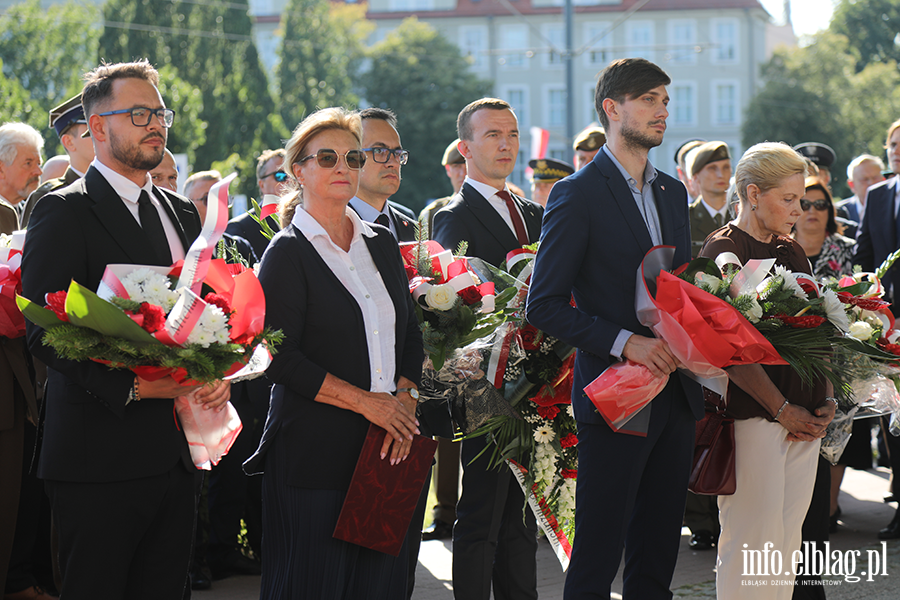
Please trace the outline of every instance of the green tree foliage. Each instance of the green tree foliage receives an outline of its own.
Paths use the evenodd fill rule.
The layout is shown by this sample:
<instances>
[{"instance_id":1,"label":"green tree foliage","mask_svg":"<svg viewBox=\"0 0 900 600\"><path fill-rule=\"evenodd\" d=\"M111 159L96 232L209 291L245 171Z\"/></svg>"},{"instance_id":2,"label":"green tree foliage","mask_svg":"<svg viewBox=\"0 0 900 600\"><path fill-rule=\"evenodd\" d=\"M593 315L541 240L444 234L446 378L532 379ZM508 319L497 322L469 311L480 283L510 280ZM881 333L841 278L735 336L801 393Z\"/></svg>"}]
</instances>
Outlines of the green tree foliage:
<instances>
[{"instance_id":1,"label":"green tree foliage","mask_svg":"<svg viewBox=\"0 0 900 600\"><path fill-rule=\"evenodd\" d=\"M214 161L223 160L235 152L242 157L241 183L231 189L234 193L255 194L255 180L252 167L258 154L266 148L279 146L288 133L278 115L252 36L252 28L246 0L223 0L193 1L109 0L104 8L106 26L100 41L100 56L109 61L125 61L146 56L158 68L168 64L182 80L199 92L200 108L199 121L178 120L173 128L188 127L187 131L171 132L176 142L194 147L193 166L195 170L207 170ZM167 98L167 104L182 113L182 107ZM186 87L178 95L187 99L192 97ZM206 136L199 136L196 128L198 121Z\"/></svg>"},{"instance_id":2,"label":"green tree foliage","mask_svg":"<svg viewBox=\"0 0 900 600\"><path fill-rule=\"evenodd\" d=\"M51 5L43 10L38 0L29 0L13 5L0 14L0 58L5 81L2 102L4 109L2 115L3 120L24 120L44 134L47 156L63 151L55 132L48 128L48 114L50 109L80 91L82 74L94 66L100 29L92 24L100 22L99 8L71 2ZM14 82L18 92L8 87Z\"/></svg>"},{"instance_id":3,"label":"green tree foliage","mask_svg":"<svg viewBox=\"0 0 900 600\"><path fill-rule=\"evenodd\" d=\"M831 170L833 178L832 188L837 195L849 195L849 190L844 183L846 166L853 158L864 152L882 156L886 127L900 115L900 74L894 61L868 63L859 71L860 54L845 36L826 30L815 35L808 46L801 48L780 48L762 70L766 84L752 100L745 115L742 130L743 144L747 146L763 141L783 141L792 145L808 141L817 141L830 145L836 151L837 161Z\"/></svg>"},{"instance_id":4,"label":"green tree foliage","mask_svg":"<svg viewBox=\"0 0 900 600\"><path fill-rule=\"evenodd\" d=\"M174 153L184 153L188 155L189 164L196 164L196 150L203 145L206 139L207 122L203 120L203 103L200 90L178 77L176 69L170 65L165 65L159 68L160 80L159 91L167 107L177 107L175 121L167 136L167 148Z\"/></svg>"},{"instance_id":5,"label":"green tree foliage","mask_svg":"<svg viewBox=\"0 0 900 600\"><path fill-rule=\"evenodd\" d=\"M423 208L427 201L453 192L440 162L445 148L456 136L456 120L458 113L465 105L491 92L490 82L479 79L469 71L469 65L456 46L428 25L409 18L370 50L371 68L358 79L369 105L392 109L398 116L399 130L404 148L410 151L409 163L403 169L403 183L393 199L417 211Z\"/></svg>"},{"instance_id":6,"label":"green tree foliage","mask_svg":"<svg viewBox=\"0 0 900 600\"><path fill-rule=\"evenodd\" d=\"M277 76L282 119L289 128L295 127L304 117L318 109L333 106L355 107L359 100L353 92L352 76L357 70L364 54L364 40L373 26L364 19L366 6L334 4L328 0L291 0L282 15L284 35L279 54Z\"/></svg>"},{"instance_id":7,"label":"green tree foliage","mask_svg":"<svg viewBox=\"0 0 900 600\"><path fill-rule=\"evenodd\" d=\"M856 69L861 70L868 64L891 61L900 62L900 34L898 28L900 21L900 0L840 0L834 11L830 28L833 32L847 37L850 45L859 53Z\"/></svg>"}]
</instances>

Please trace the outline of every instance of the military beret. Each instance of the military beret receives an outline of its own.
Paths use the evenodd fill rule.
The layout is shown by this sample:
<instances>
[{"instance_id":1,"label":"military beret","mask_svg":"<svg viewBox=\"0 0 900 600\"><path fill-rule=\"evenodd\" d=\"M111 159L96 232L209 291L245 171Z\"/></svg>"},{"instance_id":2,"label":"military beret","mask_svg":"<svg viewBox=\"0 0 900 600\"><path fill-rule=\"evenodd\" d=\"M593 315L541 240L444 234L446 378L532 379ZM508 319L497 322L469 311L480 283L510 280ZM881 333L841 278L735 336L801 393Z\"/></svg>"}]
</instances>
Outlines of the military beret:
<instances>
[{"instance_id":1,"label":"military beret","mask_svg":"<svg viewBox=\"0 0 900 600\"><path fill-rule=\"evenodd\" d=\"M604 129L600 127L588 127L579 133L574 140L573 147L574 151L596 151L606 143L606 137Z\"/></svg>"},{"instance_id":2,"label":"military beret","mask_svg":"<svg viewBox=\"0 0 900 600\"><path fill-rule=\"evenodd\" d=\"M692 138L682 143L676 150L674 157L674 161L680 166L684 163L685 156L689 151L707 141L697 138Z\"/></svg>"},{"instance_id":3,"label":"military beret","mask_svg":"<svg viewBox=\"0 0 900 600\"><path fill-rule=\"evenodd\" d=\"M688 152L685 158L685 162L687 169L687 175L691 177L700 172L704 167L713 162L731 159L727 144L722 141L709 141L694 147Z\"/></svg>"},{"instance_id":4,"label":"military beret","mask_svg":"<svg viewBox=\"0 0 900 600\"><path fill-rule=\"evenodd\" d=\"M49 126L55 129L60 138L70 126L78 123L87 124L81 102L81 93L66 101L60 105L52 109L49 114Z\"/></svg>"},{"instance_id":5,"label":"military beret","mask_svg":"<svg viewBox=\"0 0 900 600\"><path fill-rule=\"evenodd\" d=\"M529 161L528 165L533 171L533 179L536 181L549 182L554 182L574 173L575 170L573 166L565 162L550 158L544 158L540 159L533 159Z\"/></svg>"},{"instance_id":6,"label":"military beret","mask_svg":"<svg viewBox=\"0 0 900 600\"><path fill-rule=\"evenodd\" d=\"M793 147L796 151L819 167L829 169L834 163L836 159L836 155L833 149L827 145L815 142L806 142Z\"/></svg>"},{"instance_id":7,"label":"military beret","mask_svg":"<svg viewBox=\"0 0 900 600\"><path fill-rule=\"evenodd\" d=\"M443 155L442 161L442 165L462 164L465 163L465 159L459 152L457 147L460 140L456 139L448 145Z\"/></svg>"}]
</instances>

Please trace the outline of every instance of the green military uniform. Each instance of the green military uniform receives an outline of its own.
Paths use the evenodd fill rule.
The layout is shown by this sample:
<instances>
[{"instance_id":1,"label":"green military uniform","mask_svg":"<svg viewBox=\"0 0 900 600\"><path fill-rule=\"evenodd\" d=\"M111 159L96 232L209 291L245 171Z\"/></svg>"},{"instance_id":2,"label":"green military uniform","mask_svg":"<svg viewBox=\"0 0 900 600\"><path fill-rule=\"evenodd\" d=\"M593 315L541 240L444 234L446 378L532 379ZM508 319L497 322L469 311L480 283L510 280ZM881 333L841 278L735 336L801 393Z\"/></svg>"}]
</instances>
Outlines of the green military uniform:
<instances>
[{"instance_id":1,"label":"green military uniform","mask_svg":"<svg viewBox=\"0 0 900 600\"><path fill-rule=\"evenodd\" d=\"M702 203L702 199L699 198L689 206L689 212L692 244L691 253L693 258L697 257L706 239L711 233L724 225L728 218L722 218L722 223L718 225L707 209Z\"/></svg>"},{"instance_id":2,"label":"green military uniform","mask_svg":"<svg viewBox=\"0 0 900 600\"><path fill-rule=\"evenodd\" d=\"M38 201L50 192L73 183L77 181L81 177L69 166L63 176L63 177L51 179L45 182L29 195L24 204L24 208L21 220L21 228L26 229L31 214Z\"/></svg>"}]
</instances>

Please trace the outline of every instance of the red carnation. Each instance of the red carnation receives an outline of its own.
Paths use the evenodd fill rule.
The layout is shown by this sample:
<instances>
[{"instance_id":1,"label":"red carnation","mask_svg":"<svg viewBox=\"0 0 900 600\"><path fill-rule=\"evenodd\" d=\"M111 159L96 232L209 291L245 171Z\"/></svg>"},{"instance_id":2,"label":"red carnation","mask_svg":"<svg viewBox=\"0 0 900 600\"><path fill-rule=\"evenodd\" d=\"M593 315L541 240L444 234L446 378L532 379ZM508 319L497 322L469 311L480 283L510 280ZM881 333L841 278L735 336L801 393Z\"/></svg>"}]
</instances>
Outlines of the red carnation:
<instances>
[{"instance_id":1,"label":"red carnation","mask_svg":"<svg viewBox=\"0 0 900 600\"><path fill-rule=\"evenodd\" d=\"M69 322L69 318L65 311L65 303L67 295L66 290L53 293L47 293L45 296L46 308L53 311L58 318L66 322Z\"/></svg>"},{"instance_id":2,"label":"red carnation","mask_svg":"<svg viewBox=\"0 0 900 600\"><path fill-rule=\"evenodd\" d=\"M458 294L463 300L466 305L472 305L476 303L481 301L483 296L479 290L474 286L470 286L459 291Z\"/></svg>"},{"instance_id":3,"label":"red carnation","mask_svg":"<svg viewBox=\"0 0 900 600\"><path fill-rule=\"evenodd\" d=\"M141 324L142 328L150 333L154 333L163 328L166 318L165 313L161 307L144 302L140 306L139 313L143 316L143 320Z\"/></svg>"},{"instance_id":4,"label":"red carnation","mask_svg":"<svg viewBox=\"0 0 900 600\"><path fill-rule=\"evenodd\" d=\"M577 469L562 469L561 474L564 479L573 479L577 478Z\"/></svg>"},{"instance_id":5,"label":"red carnation","mask_svg":"<svg viewBox=\"0 0 900 600\"><path fill-rule=\"evenodd\" d=\"M523 348L527 351L533 351L539 349L543 336L541 332L533 326L529 324L525 324L519 331Z\"/></svg>"},{"instance_id":6,"label":"red carnation","mask_svg":"<svg viewBox=\"0 0 900 600\"><path fill-rule=\"evenodd\" d=\"M554 419L559 413L559 408L554 405L550 406L537 406L537 412L541 417L545 419L550 420Z\"/></svg>"},{"instance_id":7,"label":"red carnation","mask_svg":"<svg viewBox=\"0 0 900 600\"><path fill-rule=\"evenodd\" d=\"M211 292L204 297L205 303L214 305L218 307L227 315L231 314L232 309L225 297Z\"/></svg>"},{"instance_id":8,"label":"red carnation","mask_svg":"<svg viewBox=\"0 0 900 600\"><path fill-rule=\"evenodd\" d=\"M826 318L815 315L806 315L797 317L785 315L776 315L777 318L794 328L814 328L826 322Z\"/></svg>"},{"instance_id":9,"label":"red carnation","mask_svg":"<svg viewBox=\"0 0 900 600\"><path fill-rule=\"evenodd\" d=\"M577 445L578 441L577 435L573 433L569 433L560 440L560 445L561 443L562 448L569 448Z\"/></svg>"}]
</instances>

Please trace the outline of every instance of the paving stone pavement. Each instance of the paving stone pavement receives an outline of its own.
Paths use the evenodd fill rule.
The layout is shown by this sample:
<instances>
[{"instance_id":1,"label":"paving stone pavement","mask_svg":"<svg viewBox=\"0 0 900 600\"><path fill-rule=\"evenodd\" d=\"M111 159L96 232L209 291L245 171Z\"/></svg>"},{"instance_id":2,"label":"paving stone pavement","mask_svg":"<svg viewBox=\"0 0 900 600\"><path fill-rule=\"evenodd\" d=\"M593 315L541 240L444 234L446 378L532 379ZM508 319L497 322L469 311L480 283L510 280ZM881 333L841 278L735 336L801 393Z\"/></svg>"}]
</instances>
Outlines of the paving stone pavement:
<instances>
[{"instance_id":1,"label":"paving stone pavement","mask_svg":"<svg viewBox=\"0 0 900 600\"><path fill-rule=\"evenodd\" d=\"M838 533L831 537L831 549L842 551L861 549L856 572L865 571L866 550L887 554L887 567L881 570L888 574L863 578L858 582L846 581L841 577L830 577L825 591L829 600L897 600L900 596L900 540L890 541L882 548L876 533L893 518L896 505L883 504L882 497L887 488L888 470L881 468L864 472L847 469L839 501L842 509L842 522ZM695 552L688 547L689 535L685 529L673 582L673 590L677 599L715 600L715 551ZM432 541L422 543L417 572L417 583L413 600L452 600L451 568L452 556L450 542ZM538 590L541 600L561 600L565 575L546 540L539 544L538 559ZM259 597L259 577L244 576L215 581L211 590L193 592L194 600L251 600ZM621 572L613 587L613 598L621 598L622 584Z\"/></svg>"}]
</instances>

